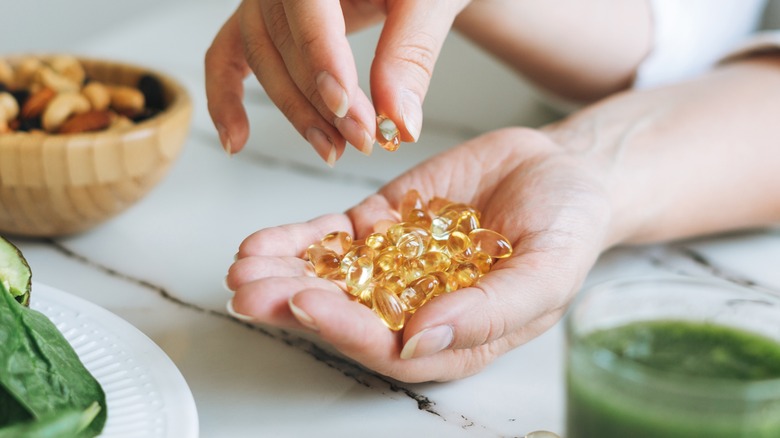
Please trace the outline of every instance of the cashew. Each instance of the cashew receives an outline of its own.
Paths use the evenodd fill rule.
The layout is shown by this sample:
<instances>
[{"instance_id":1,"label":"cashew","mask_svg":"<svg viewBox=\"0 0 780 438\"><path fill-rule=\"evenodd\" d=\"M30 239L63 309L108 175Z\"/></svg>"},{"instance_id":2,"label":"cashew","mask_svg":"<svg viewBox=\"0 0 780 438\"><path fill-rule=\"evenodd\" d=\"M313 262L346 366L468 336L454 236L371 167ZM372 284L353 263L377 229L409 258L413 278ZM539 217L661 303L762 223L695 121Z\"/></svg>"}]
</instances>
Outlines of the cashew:
<instances>
[{"instance_id":1,"label":"cashew","mask_svg":"<svg viewBox=\"0 0 780 438\"><path fill-rule=\"evenodd\" d=\"M145 99L143 93L135 88L127 86L114 86L109 88L111 97L111 107L119 112L128 113L136 113L142 111L145 106Z\"/></svg>"},{"instance_id":2,"label":"cashew","mask_svg":"<svg viewBox=\"0 0 780 438\"><path fill-rule=\"evenodd\" d=\"M86 74L84 69L79 60L72 56L68 55L58 55L48 59L48 65L56 72L62 76L79 85L83 84Z\"/></svg>"},{"instance_id":3,"label":"cashew","mask_svg":"<svg viewBox=\"0 0 780 438\"><path fill-rule=\"evenodd\" d=\"M45 130L49 132L55 132L65 120L73 114L85 112L90 109L90 104L86 97L77 92L63 92L53 98L42 115L42 125Z\"/></svg>"},{"instance_id":4,"label":"cashew","mask_svg":"<svg viewBox=\"0 0 780 438\"><path fill-rule=\"evenodd\" d=\"M51 68L46 66L45 66L38 70L36 77L39 83L45 87L50 88L56 91L61 92L77 91L81 88L81 84L73 81L70 79L58 73Z\"/></svg>"},{"instance_id":5,"label":"cashew","mask_svg":"<svg viewBox=\"0 0 780 438\"><path fill-rule=\"evenodd\" d=\"M7 86L11 86L14 79L14 74L13 69L9 63L5 59L0 59L0 82Z\"/></svg>"},{"instance_id":6,"label":"cashew","mask_svg":"<svg viewBox=\"0 0 780 438\"><path fill-rule=\"evenodd\" d=\"M20 61L15 70L14 87L17 88L28 88L34 81L39 71L43 64L39 59L32 57L26 57Z\"/></svg>"},{"instance_id":7,"label":"cashew","mask_svg":"<svg viewBox=\"0 0 780 438\"><path fill-rule=\"evenodd\" d=\"M87 84L82 90L82 94L90 101L93 110L104 110L108 108L111 100L111 98L108 87L101 83L92 81Z\"/></svg>"},{"instance_id":8,"label":"cashew","mask_svg":"<svg viewBox=\"0 0 780 438\"><path fill-rule=\"evenodd\" d=\"M0 92L0 105L3 109L3 115L6 121L9 121L17 117L19 113L19 107L18 103L14 97L10 93L6 92Z\"/></svg>"}]
</instances>

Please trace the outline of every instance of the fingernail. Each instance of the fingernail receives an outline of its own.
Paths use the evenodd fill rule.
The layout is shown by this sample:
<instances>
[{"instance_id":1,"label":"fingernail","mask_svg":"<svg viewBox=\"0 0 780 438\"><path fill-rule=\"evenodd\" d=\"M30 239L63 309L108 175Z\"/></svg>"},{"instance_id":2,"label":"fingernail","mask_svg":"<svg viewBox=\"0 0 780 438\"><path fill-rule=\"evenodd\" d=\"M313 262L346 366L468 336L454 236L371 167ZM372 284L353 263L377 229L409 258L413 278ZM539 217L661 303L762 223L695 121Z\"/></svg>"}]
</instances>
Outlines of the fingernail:
<instances>
[{"instance_id":1,"label":"fingernail","mask_svg":"<svg viewBox=\"0 0 780 438\"><path fill-rule=\"evenodd\" d=\"M288 302L289 307L291 311L295 317L301 324L310 329L315 331L319 330L315 322L312 317L305 312L300 308L294 304L292 296Z\"/></svg>"},{"instance_id":2,"label":"fingernail","mask_svg":"<svg viewBox=\"0 0 780 438\"><path fill-rule=\"evenodd\" d=\"M307 141L311 144L317 152L330 167L334 166L337 155L335 146L323 131L315 127L310 127L305 132Z\"/></svg>"},{"instance_id":3,"label":"fingernail","mask_svg":"<svg viewBox=\"0 0 780 438\"><path fill-rule=\"evenodd\" d=\"M348 142L361 152L369 156L370 154L374 143L368 133L364 130L362 126L353 119L349 117L345 117L343 118L336 118L334 122L335 126Z\"/></svg>"},{"instance_id":4,"label":"fingernail","mask_svg":"<svg viewBox=\"0 0 780 438\"><path fill-rule=\"evenodd\" d=\"M453 327L444 325L426 329L416 334L406 342L400 354L400 359L409 359L422 357L432 355L443 350L451 345L454 335Z\"/></svg>"},{"instance_id":5,"label":"fingernail","mask_svg":"<svg viewBox=\"0 0 780 438\"><path fill-rule=\"evenodd\" d=\"M232 155L232 143L230 139L227 131L225 127L221 124L217 124L216 126L218 133L219 138L223 149L230 158Z\"/></svg>"},{"instance_id":6,"label":"fingernail","mask_svg":"<svg viewBox=\"0 0 780 438\"><path fill-rule=\"evenodd\" d=\"M419 97L408 89L403 92L402 103L402 118L407 131L412 137L414 143L418 140L421 132L422 124L422 107Z\"/></svg>"},{"instance_id":7,"label":"fingernail","mask_svg":"<svg viewBox=\"0 0 780 438\"><path fill-rule=\"evenodd\" d=\"M227 277L226 275L223 279L222 285L225 291L226 291L232 294L234 291L228 286Z\"/></svg>"},{"instance_id":8,"label":"fingernail","mask_svg":"<svg viewBox=\"0 0 780 438\"><path fill-rule=\"evenodd\" d=\"M228 314L237 319L246 322L253 322L256 320L252 317L244 314L239 313L234 309L233 304L233 298L227 302L226 307Z\"/></svg>"},{"instance_id":9,"label":"fingernail","mask_svg":"<svg viewBox=\"0 0 780 438\"><path fill-rule=\"evenodd\" d=\"M323 71L316 76L316 83L320 94L325 104L337 117L342 118L346 116L349 106L348 97L346 92L339 82L327 72Z\"/></svg>"},{"instance_id":10,"label":"fingernail","mask_svg":"<svg viewBox=\"0 0 780 438\"><path fill-rule=\"evenodd\" d=\"M393 151L397 150L400 143L399 137L399 130L392 120L384 116L377 116L377 140L383 148L389 151Z\"/></svg>"},{"instance_id":11,"label":"fingernail","mask_svg":"<svg viewBox=\"0 0 780 438\"><path fill-rule=\"evenodd\" d=\"M334 168L337 157L337 154L335 146L332 146L328 154L326 161L326 163L329 167Z\"/></svg>"}]
</instances>

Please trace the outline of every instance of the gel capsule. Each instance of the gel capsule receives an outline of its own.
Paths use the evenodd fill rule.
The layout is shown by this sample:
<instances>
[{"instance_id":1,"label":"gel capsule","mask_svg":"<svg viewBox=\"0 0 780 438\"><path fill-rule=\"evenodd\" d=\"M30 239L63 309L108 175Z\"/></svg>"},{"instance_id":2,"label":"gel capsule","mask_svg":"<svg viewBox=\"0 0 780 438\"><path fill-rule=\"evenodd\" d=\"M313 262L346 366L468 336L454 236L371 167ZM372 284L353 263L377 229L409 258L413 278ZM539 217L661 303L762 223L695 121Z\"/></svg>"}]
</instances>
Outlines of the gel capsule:
<instances>
[{"instance_id":1,"label":"gel capsule","mask_svg":"<svg viewBox=\"0 0 780 438\"><path fill-rule=\"evenodd\" d=\"M493 258L486 253L480 251L476 251L472 256L469 261L477 267L482 275L487 274L491 270L493 263Z\"/></svg>"},{"instance_id":2,"label":"gel capsule","mask_svg":"<svg viewBox=\"0 0 780 438\"><path fill-rule=\"evenodd\" d=\"M375 272L396 272L402 269L405 258L401 253L399 249L393 246L388 246L377 255L374 262L375 268Z\"/></svg>"},{"instance_id":3,"label":"gel capsule","mask_svg":"<svg viewBox=\"0 0 780 438\"><path fill-rule=\"evenodd\" d=\"M390 245L390 242L385 233L373 233L366 237L365 241L365 245L370 247L377 251L381 251Z\"/></svg>"},{"instance_id":4,"label":"gel capsule","mask_svg":"<svg viewBox=\"0 0 780 438\"><path fill-rule=\"evenodd\" d=\"M403 328L405 321L405 313L403 303L397 295L382 286L378 286L374 288L372 296L372 308L379 316L385 325L392 330L397 331Z\"/></svg>"},{"instance_id":5,"label":"gel capsule","mask_svg":"<svg viewBox=\"0 0 780 438\"><path fill-rule=\"evenodd\" d=\"M437 240L444 240L448 239L452 231L456 229L461 214L457 211L448 211L431 219L431 236Z\"/></svg>"},{"instance_id":6,"label":"gel capsule","mask_svg":"<svg viewBox=\"0 0 780 438\"><path fill-rule=\"evenodd\" d=\"M471 240L468 235L458 231L453 231L448 239L446 244L447 252L454 261L461 263L470 259L474 251Z\"/></svg>"},{"instance_id":7,"label":"gel capsule","mask_svg":"<svg viewBox=\"0 0 780 438\"><path fill-rule=\"evenodd\" d=\"M351 246L353 242L352 237L348 233L341 231L336 231L328 234L323 237L320 242L322 246L331 249L339 255L343 255Z\"/></svg>"},{"instance_id":8,"label":"gel capsule","mask_svg":"<svg viewBox=\"0 0 780 438\"><path fill-rule=\"evenodd\" d=\"M464 263L456 268L451 275L454 280L458 284L458 288L463 288L473 286L477 281L481 275L478 267L471 263Z\"/></svg>"},{"instance_id":9,"label":"gel capsule","mask_svg":"<svg viewBox=\"0 0 780 438\"><path fill-rule=\"evenodd\" d=\"M427 275L410 283L399 296L399 297L404 305L405 310L412 313L430 299L439 286L439 279L433 275Z\"/></svg>"},{"instance_id":10,"label":"gel capsule","mask_svg":"<svg viewBox=\"0 0 780 438\"><path fill-rule=\"evenodd\" d=\"M421 260L417 258L413 258L405 260L402 266L402 277L407 284L421 277L425 274L425 267Z\"/></svg>"},{"instance_id":11,"label":"gel capsule","mask_svg":"<svg viewBox=\"0 0 780 438\"><path fill-rule=\"evenodd\" d=\"M430 273L436 271L446 271L450 268L451 261L450 257L442 251L428 251L417 258L417 259L423 267L424 273Z\"/></svg>"},{"instance_id":12,"label":"gel capsule","mask_svg":"<svg viewBox=\"0 0 780 438\"><path fill-rule=\"evenodd\" d=\"M347 290L351 295L356 296L370 284L373 276L373 261L371 257L367 256L361 256L356 259L347 270L345 281Z\"/></svg>"},{"instance_id":13,"label":"gel capsule","mask_svg":"<svg viewBox=\"0 0 780 438\"><path fill-rule=\"evenodd\" d=\"M345 276L357 259L364 257L370 259L372 266L377 252L372 248L366 245L360 245L358 246L354 246L347 251L342 258L340 264L340 272Z\"/></svg>"},{"instance_id":14,"label":"gel capsule","mask_svg":"<svg viewBox=\"0 0 780 438\"><path fill-rule=\"evenodd\" d=\"M340 267L341 261L337 253L318 244L314 244L309 246L306 252L306 255L315 272L319 277L328 278L337 278L341 276Z\"/></svg>"},{"instance_id":15,"label":"gel capsule","mask_svg":"<svg viewBox=\"0 0 780 438\"><path fill-rule=\"evenodd\" d=\"M477 251L485 252L492 257L497 258L504 258L509 257L512 253L512 247L509 241L502 235L490 229L479 228L470 232L468 235Z\"/></svg>"}]
</instances>

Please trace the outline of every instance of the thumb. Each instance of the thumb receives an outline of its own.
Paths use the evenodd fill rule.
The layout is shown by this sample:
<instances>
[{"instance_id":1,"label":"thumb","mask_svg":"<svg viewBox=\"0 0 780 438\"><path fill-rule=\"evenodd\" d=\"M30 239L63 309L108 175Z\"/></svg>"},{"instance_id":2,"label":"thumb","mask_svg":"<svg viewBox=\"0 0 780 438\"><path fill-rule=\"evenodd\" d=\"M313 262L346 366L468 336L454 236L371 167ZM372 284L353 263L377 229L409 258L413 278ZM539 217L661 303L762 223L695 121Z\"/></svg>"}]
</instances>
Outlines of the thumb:
<instances>
[{"instance_id":1,"label":"thumb","mask_svg":"<svg viewBox=\"0 0 780 438\"><path fill-rule=\"evenodd\" d=\"M467 1L438 0L432 1L396 0L387 2L387 18L379 39L375 57L371 70L371 91L377 114L394 122L401 140L417 142L422 126L422 103L427 92L435 64L443 44L456 16L467 5ZM391 140L384 128L379 136Z\"/></svg>"}]
</instances>

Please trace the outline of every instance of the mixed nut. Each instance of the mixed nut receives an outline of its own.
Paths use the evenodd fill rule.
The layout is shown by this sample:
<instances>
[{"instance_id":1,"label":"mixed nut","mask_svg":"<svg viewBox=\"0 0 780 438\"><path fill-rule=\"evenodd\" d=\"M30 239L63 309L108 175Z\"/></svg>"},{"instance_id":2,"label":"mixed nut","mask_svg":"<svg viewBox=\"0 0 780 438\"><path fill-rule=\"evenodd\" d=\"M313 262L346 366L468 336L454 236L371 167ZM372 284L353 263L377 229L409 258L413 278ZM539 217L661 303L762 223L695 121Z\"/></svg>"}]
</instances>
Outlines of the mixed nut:
<instances>
[{"instance_id":1,"label":"mixed nut","mask_svg":"<svg viewBox=\"0 0 780 438\"><path fill-rule=\"evenodd\" d=\"M13 64L0 58L0 134L15 132L42 132L52 134L66 134L99 131L126 126L148 119L164 109L165 103L162 83L152 74L143 74L135 86L109 84L90 78L81 62L75 57L68 55L56 55L46 58L26 57Z\"/></svg>"}]
</instances>

